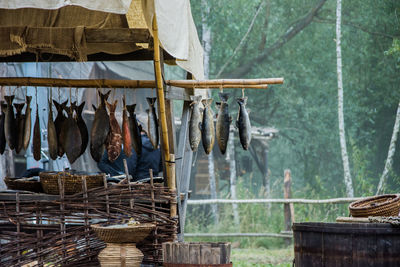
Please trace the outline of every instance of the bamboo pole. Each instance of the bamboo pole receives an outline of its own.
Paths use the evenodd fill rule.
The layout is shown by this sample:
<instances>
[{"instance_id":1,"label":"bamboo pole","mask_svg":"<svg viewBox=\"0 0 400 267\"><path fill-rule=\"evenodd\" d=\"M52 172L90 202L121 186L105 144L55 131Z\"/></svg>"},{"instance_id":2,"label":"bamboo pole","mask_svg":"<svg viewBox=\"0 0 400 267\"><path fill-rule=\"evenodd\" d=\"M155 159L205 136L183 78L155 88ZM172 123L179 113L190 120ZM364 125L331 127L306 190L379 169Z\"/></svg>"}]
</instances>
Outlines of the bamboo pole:
<instances>
[{"instance_id":1,"label":"bamboo pole","mask_svg":"<svg viewBox=\"0 0 400 267\"><path fill-rule=\"evenodd\" d=\"M175 159L173 154L171 161L171 154L170 154L168 133L166 116L165 107L165 103L163 83L160 56L160 47L158 35L158 30L156 16L154 16L152 25L154 45L154 64L155 74L157 89L157 97L159 105L159 110L161 126L163 151L166 164L166 175L168 187L172 191L176 190L175 173ZM170 214L171 218L175 218L177 215L176 201L171 203ZM176 239L176 236L173 237Z\"/></svg>"},{"instance_id":2,"label":"bamboo pole","mask_svg":"<svg viewBox=\"0 0 400 267\"><path fill-rule=\"evenodd\" d=\"M344 198L322 199L318 200L310 199L235 199L237 200L229 199L214 199L192 200L188 200L188 205L194 205L215 204L230 204L235 203L240 204L263 203L278 203L283 204L287 203L304 204L343 204L364 199L364 197L354 197L352 198Z\"/></svg>"},{"instance_id":3,"label":"bamboo pole","mask_svg":"<svg viewBox=\"0 0 400 267\"><path fill-rule=\"evenodd\" d=\"M99 79L70 79L48 78L22 77L0 77L0 86L26 86L49 87L61 87L92 88L155 88L157 85L155 80L121 80ZM227 80L168 80L164 82L170 86L185 88L208 89L231 88L235 88L239 89L243 88L254 89L267 89L269 84L283 84L283 78L272 78L270 79L245 79L239 80L237 79Z\"/></svg>"}]
</instances>

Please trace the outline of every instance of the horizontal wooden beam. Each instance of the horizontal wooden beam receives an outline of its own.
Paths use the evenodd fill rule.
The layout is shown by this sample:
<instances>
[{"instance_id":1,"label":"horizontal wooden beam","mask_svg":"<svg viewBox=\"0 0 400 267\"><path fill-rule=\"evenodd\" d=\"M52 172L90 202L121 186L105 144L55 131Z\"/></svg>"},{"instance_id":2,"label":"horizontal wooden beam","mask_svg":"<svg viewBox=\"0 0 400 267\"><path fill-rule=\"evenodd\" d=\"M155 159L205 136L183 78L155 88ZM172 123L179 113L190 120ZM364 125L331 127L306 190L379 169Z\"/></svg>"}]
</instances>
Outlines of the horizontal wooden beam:
<instances>
[{"instance_id":1,"label":"horizontal wooden beam","mask_svg":"<svg viewBox=\"0 0 400 267\"><path fill-rule=\"evenodd\" d=\"M173 85L178 87L193 88L199 89L211 87L216 88L222 87L224 88L245 87L243 88L254 86L261 86L256 88L263 88L262 85L275 84L283 84L284 80L283 78L268 78L264 79L226 79L204 80L184 80L174 81ZM168 85L168 80L167 83Z\"/></svg>"},{"instance_id":2,"label":"horizontal wooden beam","mask_svg":"<svg viewBox=\"0 0 400 267\"><path fill-rule=\"evenodd\" d=\"M4 77L0 79L0 85L7 86L26 86L49 87L66 87L89 88L104 88L108 87L113 88L153 88L157 85L154 80L122 80L100 79L69 79L47 78L21 77ZM236 80L209 80L197 81L198 84L207 85L208 88L220 88L221 86L225 88L266 88L268 84L257 84L258 81L280 83L275 81L275 79L245 79L240 81L240 85L230 82ZM191 80L168 80L164 82L170 86L185 88L191 88L187 85L191 83ZM188 99L184 89L181 93L183 99ZM280 79L282 84L283 78L277 78Z\"/></svg>"},{"instance_id":3,"label":"horizontal wooden beam","mask_svg":"<svg viewBox=\"0 0 400 267\"><path fill-rule=\"evenodd\" d=\"M152 38L148 30L149 29L140 29L118 28L111 28L95 29L85 28L86 42L91 43L149 43Z\"/></svg>"},{"instance_id":4,"label":"horizontal wooden beam","mask_svg":"<svg viewBox=\"0 0 400 267\"><path fill-rule=\"evenodd\" d=\"M244 204L267 203L272 203L285 204L289 203L306 204L342 204L360 200L365 198L363 197L354 197L352 198L344 198L322 199L318 200L310 199L235 199L237 200L229 199L215 199L193 200L188 200L188 205L194 205L215 204Z\"/></svg>"},{"instance_id":5,"label":"horizontal wooden beam","mask_svg":"<svg viewBox=\"0 0 400 267\"><path fill-rule=\"evenodd\" d=\"M284 238L291 238L294 236L293 235L277 233L184 233L185 238L186 237L220 237L218 238L225 237L265 237Z\"/></svg>"}]
</instances>

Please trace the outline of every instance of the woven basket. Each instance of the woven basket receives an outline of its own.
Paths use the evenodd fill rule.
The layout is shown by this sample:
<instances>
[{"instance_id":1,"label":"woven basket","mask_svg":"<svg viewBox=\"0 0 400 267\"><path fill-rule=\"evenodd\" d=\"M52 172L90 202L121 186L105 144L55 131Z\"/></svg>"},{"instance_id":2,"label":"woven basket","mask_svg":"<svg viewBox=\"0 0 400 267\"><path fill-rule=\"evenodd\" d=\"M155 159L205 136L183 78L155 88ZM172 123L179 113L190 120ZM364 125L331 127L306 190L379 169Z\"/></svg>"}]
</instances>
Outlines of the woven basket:
<instances>
[{"instance_id":1,"label":"woven basket","mask_svg":"<svg viewBox=\"0 0 400 267\"><path fill-rule=\"evenodd\" d=\"M93 225L91 226L94 231L98 237L102 240L107 243L136 243L141 241L146 238L155 227L155 225L150 223L143 223L143 224L128 226L130 225L117 225L105 226Z\"/></svg>"},{"instance_id":2,"label":"woven basket","mask_svg":"<svg viewBox=\"0 0 400 267\"><path fill-rule=\"evenodd\" d=\"M140 267L143 258L143 254L140 250L136 248L135 244L123 244L107 243L107 247L99 253L98 258L100 262L102 267L119 267L123 266L136 267Z\"/></svg>"},{"instance_id":3,"label":"woven basket","mask_svg":"<svg viewBox=\"0 0 400 267\"><path fill-rule=\"evenodd\" d=\"M88 174L80 173L58 172L41 172L39 175L41 184L44 192L48 194L56 195L60 194L58 182L58 178L61 177L61 181L64 185L64 194L69 195L77 193L82 192L82 179L86 178L87 189L103 186L104 184L104 174Z\"/></svg>"},{"instance_id":4,"label":"woven basket","mask_svg":"<svg viewBox=\"0 0 400 267\"><path fill-rule=\"evenodd\" d=\"M391 194L389 195L383 195L367 198L354 202L349 205L350 214L354 217L382 216L398 216L400 209L400 195Z\"/></svg>"},{"instance_id":5,"label":"woven basket","mask_svg":"<svg viewBox=\"0 0 400 267\"><path fill-rule=\"evenodd\" d=\"M20 190L34 192L39 193L43 192L43 190L40 181L36 180L27 180L23 178L17 178L5 177L4 180L5 184L6 184L8 189L15 190Z\"/></svg>"}]
</instances>

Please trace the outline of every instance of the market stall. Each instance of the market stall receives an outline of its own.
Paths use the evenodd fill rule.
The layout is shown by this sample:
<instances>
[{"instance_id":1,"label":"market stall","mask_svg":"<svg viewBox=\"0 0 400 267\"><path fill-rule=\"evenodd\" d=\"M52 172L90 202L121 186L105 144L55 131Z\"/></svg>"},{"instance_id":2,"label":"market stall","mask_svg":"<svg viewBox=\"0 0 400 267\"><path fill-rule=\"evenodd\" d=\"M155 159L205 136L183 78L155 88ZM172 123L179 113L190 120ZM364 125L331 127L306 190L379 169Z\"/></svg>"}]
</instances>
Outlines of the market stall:
<instances>
[{"instance_id":1,"label":"market stall","mask_svg":"<svg viewBox=\"0 0 400 267\"><path fill-rule=\"evenodd\" d=\"M40 78L32 77L10 77L0 78L0 86L32 86L39 90L46 87L67 88L90 88L86 90L122 88L128 90L139 88L155 88L157 119L155 128L160 130L155 147L160 143L163 164L164 184L155 184L151 175L150 184L128 183L109 184L104 175L93 188L87 187L93 177L88 174L76 174L69 172L53 173L50 180L57 190L38 194L15 191L0 194L0 203L3 208L0 214L1 264L19 266L30 263L41 265L48 263L66 265L81 265L98 264L96 255L105 244L97 238L90 226L94 224L110 224L121 223L132 218L141 223L152 222L156 227L149 236L139 245L145 256L144 261L150 263L161 263L161 243L176 240L179 228L185 224L178 215L184 213L189 186L192 146L189 135L193 95L205 98L205 89L215 88L222 92L225 88L239 88L266 89L271 84L283 84L283 78L244 80L203 80L202 50L192 18L189 1L125 1L58 1L50 3L46 1L9 1L0 5L0 60L4 62L24 62L132 60L152 60L154 64L154 80L133 80ZM179 65L197 80L165 80L163 74L163 62ZM176 143L172 100L184 100L178 144ZM115 144L112 138L107 139L107 152L119 145L118 156L121 151L121 133L113 131L111 115L114 111L109 107L110 120L108 136L119 138ZM25 115L32 119L32 140L35 159L40 160L40 144L35 137L34 120L39 113L27 115L28 105ZM80 144L74 149L64 143L63 147L70 161L74 161L79 155L75 153L83 144L83 138L77 142L66 142L72 145ZM209 126L210 147L214 146L214 123L208 100L203 100L212 123L204 124ZM69 121L65 129L67 137L75 126L75 132L81 131L75 124L71 99ZM75 176L77 191L67 195L66 181ZM244 98L241 103L241 110L246 117L242 128L249 127ZM96 112L104 107L109 91L99 95L104 98L96 108ZM96 158L92 150L95 132L89 141L92 157ZM5 112L6 116L11 115L12 99L8 104L9 110ZM100 143L100 152L104 151L105 140ZM39 179L44 190L44 180L43 174ZM249 142L249 136L245 136L244 142ZM241 143L246 150L248 144Z\"/></svg>"}]
</instances>

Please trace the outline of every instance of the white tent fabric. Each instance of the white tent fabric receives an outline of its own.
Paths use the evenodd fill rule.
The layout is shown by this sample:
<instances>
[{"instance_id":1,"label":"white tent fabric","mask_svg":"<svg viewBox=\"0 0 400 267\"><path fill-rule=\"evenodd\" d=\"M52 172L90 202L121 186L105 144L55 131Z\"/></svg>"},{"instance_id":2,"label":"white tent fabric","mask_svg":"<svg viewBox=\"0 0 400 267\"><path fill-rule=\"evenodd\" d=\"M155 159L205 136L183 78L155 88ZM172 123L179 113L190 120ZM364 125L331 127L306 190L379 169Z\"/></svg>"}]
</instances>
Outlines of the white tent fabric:
<instances>
[{"instance_id":1,"label":"white tent fabric","mask_svg":"<svg viewBox=\"0 0 400 267\"><path fill-rule=\"evenodd\" d=\"M120 14L126 14L130 6L131 0L111 0L113 1L105 0L0 0L0 8L9 9L27 8L50 9L57 9L65 6L74 5L80 6L91 10L104 11L104 12Z\"/></svg>"},{"instance_id":2,"label":"white tent fabric","mask_svg":"<svg viewBox=\"0 0 400 267\"><path fill-rule=\"evenodd\" d=\"M177 59L177 64L184 69L194 75L196 79L204 79L203 58L203 51L192 16L189 0L142 0L142 5L143 13L151 33L153 16L156 14L159 31L159 37L161 45L167 52ZM92 10L102 11L111 13L126 14L128 11L132 0L52 0L0 0L0 8L10 9L25 8L55 9L71 5L77 5Z\"/></svg>"}]
</instances>

